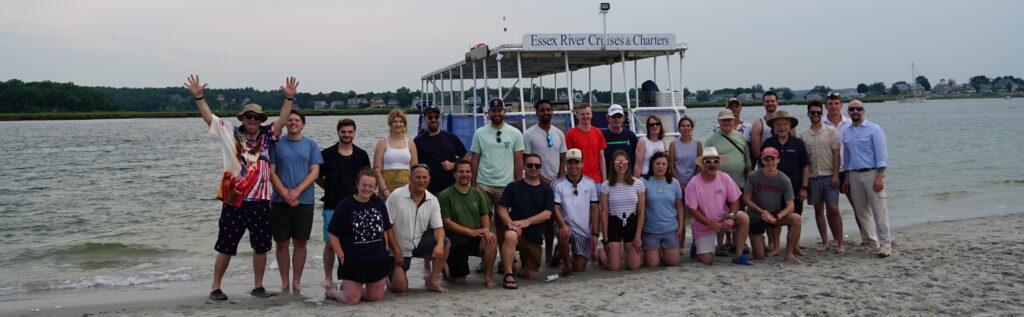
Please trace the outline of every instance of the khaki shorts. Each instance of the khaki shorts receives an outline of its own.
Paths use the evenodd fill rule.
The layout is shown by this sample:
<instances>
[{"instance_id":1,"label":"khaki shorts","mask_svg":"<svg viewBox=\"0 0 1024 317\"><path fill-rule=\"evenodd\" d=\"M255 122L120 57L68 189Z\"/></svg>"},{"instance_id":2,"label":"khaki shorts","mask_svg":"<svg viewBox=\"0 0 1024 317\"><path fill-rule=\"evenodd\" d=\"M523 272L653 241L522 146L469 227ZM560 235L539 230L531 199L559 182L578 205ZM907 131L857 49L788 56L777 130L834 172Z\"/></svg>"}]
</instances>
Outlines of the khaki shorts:
<instances>
[{"instance_id":1,"label":"khaki shorts","mask_svg":"<svg viewBox=\"0 0 1024 317\"><path fill-rule=\"evenodd\" d=\"M515 249L519 252L522 269L529 271L539 271L541 263L541 251L542 253L541 245L530 241L521 235Z\"/></svg>"},{"instance_id":2,"label":"khaki shorts","mask_svg":"<svg viewBox=\"0 0 1024 317\"><path fill-rule=\"evenodd\" d=\"M488 199L492 205L499 204L501 196L503 194L505 187L499 187L487 185L481 183L477 183L476 188L485 194Z\"/></svg>"}]
</instances>

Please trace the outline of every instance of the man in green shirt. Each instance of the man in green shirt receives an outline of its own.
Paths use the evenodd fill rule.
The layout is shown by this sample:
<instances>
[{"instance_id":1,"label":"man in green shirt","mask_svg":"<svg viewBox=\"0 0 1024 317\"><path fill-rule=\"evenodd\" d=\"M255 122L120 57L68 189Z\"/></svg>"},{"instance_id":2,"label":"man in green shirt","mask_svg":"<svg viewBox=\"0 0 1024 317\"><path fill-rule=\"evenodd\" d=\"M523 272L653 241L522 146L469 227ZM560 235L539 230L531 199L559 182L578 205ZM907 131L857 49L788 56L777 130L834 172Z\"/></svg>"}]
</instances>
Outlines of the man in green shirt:
<instances>
[{"instance_id":1,"label":"man in green shirt","mask_svg":"<svg viewBox=\"0 0 1024 317\"><path fill-rule=\"evenodd\" d=\"M726 109L719 112L718 119L720 127L719 131L715 132L705 140L704 147L713 147L717 148L721 156L729 157L725 163L720 166L720 170L726 173L730 176L740 189L744 188L746 175L753 169L748 158L750 153L743 134L735 130L736 120L731 110Z\"/></svg>"},{"instance_id":2,"label":"man in green shirt","mask_svg":"<svg viewBox=\"0 0 1024 317\"><path fill-rule=\"evenodd\" d=\"M450 283L465 284L465 279L469 272L468 256L477 256L482 258L482 267L485 271L484 276L485 285L490 289L495 286L491 272L495 261L497 250L497 242L495 234L490 231L490 203L484 193L470 186L472 179L472 164L465 160L455 162L455 184L439 193L439 199L443 224L446 231L446 235L451 241L451 249L447 260L448 268L446 278Z\"/></svg>"}]
</instances>

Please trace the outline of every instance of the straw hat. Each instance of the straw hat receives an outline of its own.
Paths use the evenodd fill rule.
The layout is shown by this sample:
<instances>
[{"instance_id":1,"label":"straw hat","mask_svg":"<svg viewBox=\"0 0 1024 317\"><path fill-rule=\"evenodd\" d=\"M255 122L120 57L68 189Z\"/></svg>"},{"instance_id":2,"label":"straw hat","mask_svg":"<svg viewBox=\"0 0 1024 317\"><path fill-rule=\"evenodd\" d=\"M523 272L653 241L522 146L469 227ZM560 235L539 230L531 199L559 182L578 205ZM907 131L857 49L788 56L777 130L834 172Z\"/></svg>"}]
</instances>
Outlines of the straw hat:
<instances>
[{"instance_id":1,"label":"straw hat","mask_svg":"<svg viewBox=\"0 0 1024 317\"><path fill-rule=\"evenodd\" d=\"M718 152L716 147L705 147L701 156L697 157L696 162L697 165L703 167L703 159L710 157L714 157L719 159L719 164L723 164L727 158L725 156L721 156Z\"/></svg>"},{"instance_id":2,"label":"straw hat","mask_svg":"<svg viewBox=\"0 0 1024 317\"><path fill-rule=\"evenodd\" d=\"M790 116L786 110L780 110L775 112L773 118L767 120L767 124L773 128L775 122L780 119L784 119L788 120L791 124L791 129L797 127L799 121L794 117Z\"/></svg>"},{"instance_id":3,"label":"straw hat","mask_svg":"<svg viewBox=\"0 0 1024 317\"><path fill-rule=\"evenodd\" d=\"M260 121L262 122L267 120L267 116L262 110L261 106L257 104L251 103L244 106L242 111L235 116L239 119L237 120L244 121L244 115L248 112L253 112L261 117Z\"/></svg>"}]
</instances>

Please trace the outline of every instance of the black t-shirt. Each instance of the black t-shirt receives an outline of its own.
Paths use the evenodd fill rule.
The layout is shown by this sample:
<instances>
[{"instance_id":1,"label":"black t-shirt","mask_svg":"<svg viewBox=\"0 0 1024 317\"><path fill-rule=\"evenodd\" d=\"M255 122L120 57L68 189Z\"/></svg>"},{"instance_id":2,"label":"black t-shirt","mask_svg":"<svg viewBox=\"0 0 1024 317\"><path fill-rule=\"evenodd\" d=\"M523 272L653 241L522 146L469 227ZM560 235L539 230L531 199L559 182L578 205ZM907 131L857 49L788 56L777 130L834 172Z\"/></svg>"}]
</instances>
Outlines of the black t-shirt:
<instances>
[{"instance_id":1,"label":"black t-shirt","mask_svg":"<svg viewBox=\"0 0 1024 317\"><path fill-rule=\"evenodd\" d=\"M614 134L607 129L602 130L603 135L606 142L607 147L604 151L607 168L609 175L613 174L613 154L620 149L626 151L628 159L630 163L629 168L632 169L634 162L635 164L634 157L638 141L638 137L629 129L623 128L622 132L618 134Z\"/></svg>"},{"instance_id":2,"label":"black t-shirt","mask_svg":"<svg viewBox=\"0 0 1024 317\"><path fill-rule=\"evenodd\" d=\"M370 167L370 162L367 152L353 144L353 150L351 155L347 156L343 156L338 153L338 143L321 151L324 163L320 165L319 176L324 179L325 188L324 195L321 199L325 206L335 206L342 198L356 194L356 178L361 169Z\"/></svg>"},{"instance_id":3,"label":"black t-shirt","mask_svg":"<svg viewBox=\"0 0 1024 317\"><path fill-rule=\"evenodd\" d=\"M440 164L443 161L455 162L466 155L467 151L465 147L459 138L442 130L436 136L430 136L428 132L425 132L414 139L417 149L418 162L429 165L431 179L427 189L434 195L438 195L440 192L454 184L454 178L453 174L454 170L450 171L445 171Z\"/></svg>"},{"instance_id":4,"label":"black t-shirt","mask_svg":"<svg viewBox=\"0 0 1024 317\"><path fill-rule=\"evenodd\" d=\"M505 187L500 200L500 205L509 208L509 216L514 221L526 219L540 213L545 210L552 212L554 211L554 194L552 189L542 183L536 186L530 185L523 180L519 180L509 184ZM530 241L540 244L543 240L543 236L544 224L533 224L523 230L523 236Z\"/></svg>"},{"instance_id":5,"label":"black t-shirt","mask_svg":"<svg viewBox=\"0 0 1024 317\"><path fill-rule=\"evenodd\" d=\"M328 232L338 237L347 260L365 263L382 261L388 257L384 231L391 229L392 225L386 207L385 202L376 196L372 196L368 202L360 202L350 195L340 201L336 206L328 228Z\"/></svg>"},{"instance_id":6,"label":"black t-shirt","mask_svg":"<svg viewBox=\"0 0 1024 317\"><path fill-rule=\"evenodd\" d=\"M793 191L797 192L801 189L803 172L803 167L810 165L810 158L804 142L798 138L793 137L789 137L785 145L781 144L777 137L773 136L763 142L763 148L772 147L779 151L779 156L778 170L788 176L793 187ZM763 162L760 163L763 167Z\"/></svg>"}]
</instances>

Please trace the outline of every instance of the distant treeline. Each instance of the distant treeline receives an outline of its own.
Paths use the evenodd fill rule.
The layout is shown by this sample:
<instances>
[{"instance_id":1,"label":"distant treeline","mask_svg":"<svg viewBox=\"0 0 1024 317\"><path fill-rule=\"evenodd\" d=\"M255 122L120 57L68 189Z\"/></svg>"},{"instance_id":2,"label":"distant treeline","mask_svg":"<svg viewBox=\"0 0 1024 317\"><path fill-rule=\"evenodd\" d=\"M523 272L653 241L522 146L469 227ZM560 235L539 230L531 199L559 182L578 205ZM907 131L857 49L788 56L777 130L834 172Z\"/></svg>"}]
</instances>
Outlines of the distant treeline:
<instances>
[{"instance_id":1,"label":"distant treeline","mask_svg":"<svg viewBox=\"0 0 1024 317\"><path fill-rule=\"evenodd\" d=\"M59 83L47 81L26 83L15 79L4 82L0 80L0 113L49 112L82 112L105 111L115 111L119 109L112 98L107 94L84 87L77 86L72 83Z\"/></svg>"}]
</instances>

